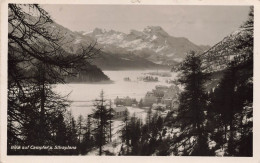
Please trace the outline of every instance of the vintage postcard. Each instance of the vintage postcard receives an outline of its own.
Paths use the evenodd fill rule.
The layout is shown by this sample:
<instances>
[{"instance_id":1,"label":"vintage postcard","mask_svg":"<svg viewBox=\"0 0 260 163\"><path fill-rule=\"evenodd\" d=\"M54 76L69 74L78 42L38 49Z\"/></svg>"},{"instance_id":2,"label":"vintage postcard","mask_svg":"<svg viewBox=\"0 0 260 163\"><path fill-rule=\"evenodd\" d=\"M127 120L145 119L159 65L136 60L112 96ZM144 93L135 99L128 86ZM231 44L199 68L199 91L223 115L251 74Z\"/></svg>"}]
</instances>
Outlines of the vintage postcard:
<instances>
[{"instance_id":1,"label":"vintage postcard","mask_svg":"<svg viewBox=\"0 0 260 163\"><path fill-rule=\"evenodd\" d=\"M1 5L1 151L1 163L34 160L49 162L56 160L64 162L74 159L78 161L103 162L109 161L120 162L155 160L165 162L207 159L214 161L242 161L259 162L257 154L259 142L259 116L256 85L259 78L257 57L259 32L259 1L232 1L228 3L213 1L163 1L144 1L140 0L96 2L87 0L74 2L62 1L4 1ZM135 157L137 156L155 156L153 157Z\"/></svg>"}]
</instances>

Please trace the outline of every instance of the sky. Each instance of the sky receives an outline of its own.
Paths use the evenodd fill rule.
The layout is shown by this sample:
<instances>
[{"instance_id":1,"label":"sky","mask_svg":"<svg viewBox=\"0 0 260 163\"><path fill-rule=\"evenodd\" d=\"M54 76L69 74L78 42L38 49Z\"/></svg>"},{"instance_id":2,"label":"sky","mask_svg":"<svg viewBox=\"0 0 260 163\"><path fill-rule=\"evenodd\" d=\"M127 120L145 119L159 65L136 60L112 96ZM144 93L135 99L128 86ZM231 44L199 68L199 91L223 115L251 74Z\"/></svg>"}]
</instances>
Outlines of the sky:
<instances>
[{"instance_id":1,"label":"sky","mask_svg":"<svg viewBox=\"0 0 260 163\"><path fill-rule=\"evenodd\" d=\"M95 28L99 28L109 30L113 29L121 32L128 33L133 29L141 31L148 26L161 26L166 32L175 37L186 37L191 41L198 45L213 45L220 41L226 36L237 30L242 23L245 22L248 16L249 8L248 6L195 6L161 5L82 5L68 5L52 4L50 5L42 5L41 7L45 9L51 16L54 21L73 31L79 31L90 32Z\"/></svg>"}]
</instances>

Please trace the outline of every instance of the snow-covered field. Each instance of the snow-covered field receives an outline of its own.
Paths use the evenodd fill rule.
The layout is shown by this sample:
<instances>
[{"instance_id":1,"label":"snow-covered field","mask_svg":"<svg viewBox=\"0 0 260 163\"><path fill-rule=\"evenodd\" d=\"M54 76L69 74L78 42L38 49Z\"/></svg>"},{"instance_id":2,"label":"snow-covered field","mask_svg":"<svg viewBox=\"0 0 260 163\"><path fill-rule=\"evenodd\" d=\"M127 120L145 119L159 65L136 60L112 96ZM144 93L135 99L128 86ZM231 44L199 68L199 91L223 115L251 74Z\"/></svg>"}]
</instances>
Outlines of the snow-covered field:
<instances>
[{"instance_id":1,"label":"snow-covered field","mask_svg":"<svg viewBox=\"0 0 260 163\"><path fill-rule=\"evenodd\" d=\"M72 101L70 109L75 117L81 114L84 116L86 116L92 112L93 108L93 100L98 98L102 89L104 91L106 100L112 99L112 103L116 97L124 97L128 96L132 98L136 98L138 101L145 96L146 92L154 89L156 85L165 85L170 86L165 82L168 78L173 80L176 76L176 73L171 73L172 77L159 77L158 75L159 82L148 82L138 81L137 78L142 76L146 73L150 72L154 72L154 70L142 70L138 71L104 71L104 73L114 82L109 84L105 83L81 84L75 84L57 85L54 90L62 95L66 95L70 93L68 98ZM130 107L128 109L130 113L137 112L135 113L141 115L140 112L144 112L144 110ZM124 77L129 77L131 81L124 81ZM158 71L161 72L166 72L164 71Z\"/></svg>"}]
</instances>

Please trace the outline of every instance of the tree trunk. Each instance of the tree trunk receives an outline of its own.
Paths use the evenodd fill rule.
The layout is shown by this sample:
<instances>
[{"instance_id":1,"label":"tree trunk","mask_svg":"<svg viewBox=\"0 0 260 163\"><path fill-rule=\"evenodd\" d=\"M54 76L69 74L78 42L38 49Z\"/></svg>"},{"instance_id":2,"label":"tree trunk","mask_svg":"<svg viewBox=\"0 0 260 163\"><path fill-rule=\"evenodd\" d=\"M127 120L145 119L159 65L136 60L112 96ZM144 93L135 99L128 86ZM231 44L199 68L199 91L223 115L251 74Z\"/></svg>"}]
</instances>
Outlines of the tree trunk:
<instances>
[{"instance_id":1,"label":"tree trunk","mask_svg":"<svg viewBox=\"0 0 260 163\"><path fill-rule=\"evenodd\" d=\"M38 136L39 136L41 143L44 142L46 132L45 129L46 125L45 127L45 95L46 97L45 92L45 70L43 66L41 71L40 69L41 74L40 75L39 84L40 82L40 109L41 107L40 112L40 132Z\"/></svg>"}]
</instances>

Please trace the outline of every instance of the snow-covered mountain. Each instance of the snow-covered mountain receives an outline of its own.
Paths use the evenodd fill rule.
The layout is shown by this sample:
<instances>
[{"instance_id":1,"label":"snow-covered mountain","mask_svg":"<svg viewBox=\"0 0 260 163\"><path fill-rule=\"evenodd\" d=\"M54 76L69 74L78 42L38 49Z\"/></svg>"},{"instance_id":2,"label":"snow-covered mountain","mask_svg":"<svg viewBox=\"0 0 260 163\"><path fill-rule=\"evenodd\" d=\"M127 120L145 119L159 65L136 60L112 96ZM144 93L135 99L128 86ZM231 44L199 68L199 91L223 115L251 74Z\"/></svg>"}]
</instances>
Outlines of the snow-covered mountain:
<instances>
[{"instance_id":1,"label":"snow-covered mountain","mask_svg":"<svg viewBox=\"0 0 260 163\"><path fill-rule=\"evenodd\" d=\"M186 38L182 37L175 37L171 36L159 26L147 26L143 31L131 30L128 34L112 30L107 31L103 29L96 28L92 31L88 32L80 32L85 37L89 37L93 39L91 40L96 40L104 52L118 54L133 54L146 59L155 63L161 64L168 65L174 64L176 62L180 62L184 58L186 53L192 50L199 52L203 52L209 48L209 46L199 46L193 43Z\"/></svg>"},{"instance_id":2,"label":"snow-covered mountain","mask_svg":"<svg viewBox=\"0 0 260 163\"><path fill-rule=\"evenodd\" d=\"M91 59L91 64L95 65L103 70L118 70L125 69L123 70L130 69L165 69L165 68L169 69L169 67L167 66L162 65L154 63L142 57L126 53L108 52L104 51L103 46L94 38L89 35L85 32L78 32L72 31L54 22L54 23L46 25L47 29L57 34L61 39L60 44L65 51L72 54L81 53L82 49L86 49L89 45L95 45L92 49L99 50L100 48L99 55L94 57L96 59ZM106 32L101 30L97 30L93 33L97 34L100 32Z\"/></svg>"},{"instance_id":3,"label":"snow-covered mountain","mask_svg":"<svg viewBox=\"0 0 260 163\"><path fill-rule=\"evenodd\" d=\"M160 27L158 26L150 26L146 27L143 31L131 30L128 34L112 30L107 31L107 30L96 28L92 31L88 32L75 32L68 29L56 23L52 23L49 27L51 30L56 29L63 38L63 43L61 43L66 51L70 53L75 53L79 52L82 48L94 43L97 42L96 48L101 50L101 58L94 61L97 66L107 69L121 69L123 65L113 64L111 58L118 62L126 63L127 69L136 67L141 68L161 68L157 65L166 65L171 66L182 61L185 56L185 54L191 50L193 50L201 53L209 48L209 46L199 46L193 43L186 38L182 37L175 37L171 36ZM105 66L104 65L104 58L108 58L106 54L113 57L109 57L111 63ZM132 67L129 65L133 65Z\"/></svg>"}]
</instances>

